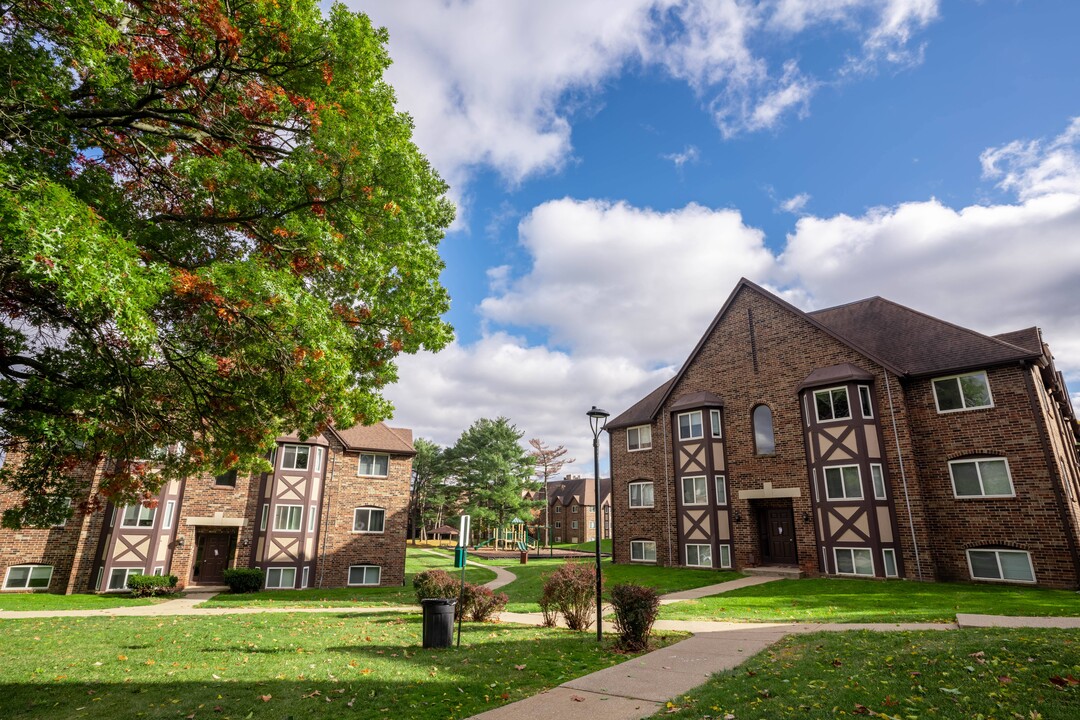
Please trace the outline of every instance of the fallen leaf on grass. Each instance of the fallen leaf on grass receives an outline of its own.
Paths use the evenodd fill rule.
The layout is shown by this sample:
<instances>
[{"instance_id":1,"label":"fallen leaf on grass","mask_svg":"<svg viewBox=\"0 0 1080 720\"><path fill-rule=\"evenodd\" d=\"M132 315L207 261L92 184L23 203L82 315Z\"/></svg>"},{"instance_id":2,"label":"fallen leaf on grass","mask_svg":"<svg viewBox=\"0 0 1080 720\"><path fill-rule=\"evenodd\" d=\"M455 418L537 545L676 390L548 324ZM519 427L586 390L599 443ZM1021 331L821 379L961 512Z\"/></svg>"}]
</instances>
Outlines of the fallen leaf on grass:
<instances>
[{"instance_id":1,"label":"fallen leaf on grass","mask_svg":"<svg viewBox=\"0 0 1080 720\"><path fill-rule=\"evenodd\" d=\"M272 699L272 695L262 695L258 697L264 702L268 702Z\"/></svg>"},{"instance_id":2,"label":"fallen leaf on grass","mask_svg":"<svg viewBox=\"0 0 1080 720\"><path fill-rule=\"evenodd\" d=\"M997 679L999 683L1004 684L1008 684L1014 681L1010 676L999 676Z\"/></svg>"},{"instance_id":3,"label":"fallen leaf on grass","mask_svg":"<svg viewBox=\"0 0 1080 720\"><path fill-rule=\"evenodd\" d=\"M854 714L865 715L870 714L870 710L865 706L861 704L855 703Z\"/></svg>"},{"instance_id":4,"label":"fallen leaf on grass","mask_svg":"<svg viewBox=\"0 0 1080 720\"><path fill-rule=\"evenodd\" d=\"M1080 681L1071 675L1065 677L1057 676L1049 677L1049 681L1055 685L1061 687L1072 686L1080 684Z\"/></svg>"},{"instance_id":5,"label":"fallen leaf on grass","mask_svg":"<svg viewBox=\"0 0 1080 720\"><path fill-rule=\"evenodd\" d=\"M526 665L524 664L520 664L522 665L516 665L513 667L517 670L521 671L526 669Z\"/></svg>"}]
</instances>

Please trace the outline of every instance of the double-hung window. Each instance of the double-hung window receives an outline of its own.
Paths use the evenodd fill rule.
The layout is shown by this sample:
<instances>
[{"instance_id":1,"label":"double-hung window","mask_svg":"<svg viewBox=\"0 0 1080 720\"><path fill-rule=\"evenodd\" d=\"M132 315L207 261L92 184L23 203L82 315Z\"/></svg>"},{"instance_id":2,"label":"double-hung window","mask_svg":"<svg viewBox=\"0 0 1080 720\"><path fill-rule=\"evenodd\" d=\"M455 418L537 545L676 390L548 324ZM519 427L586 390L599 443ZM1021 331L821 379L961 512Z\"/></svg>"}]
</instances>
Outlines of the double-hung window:
<instances>
[{"instance_id":1,"label":"double-hung window","mask_svg":"<svg viewBox=\"0 0 1080 720\"><path fill-rule=\"evenodd\" d=\"M678 418L679 440L684 441L704 438L702 413L701 410L679 414Z\"/></svg>"},{"instance_id":2,"label":"double-hung window","mask_svg":"<svg viewBox=\"0 0 1080 720\"><path fill-rule=\"evenodd\" d=\"M654 486L652 482L637 482L629 484L629 507L634 508L652 508L654 505Z\"/></svg>"},{"instance_id":3,"label":"double-hung window","mask_svg":"<svg viewBox=\"0 0 1080 720\"><path fill-rule=\"evenodd\" d=\"M707 480L705 476L692 476L682 478L683 498L683 505L687 506L692 505L704 505L708 503L707 492Z\"/></svg>"},{"instance_id":4,"label":"double-hung window","mask_svg":"<svg viewBox=\"0 0 1080 720\"><path fill-rule=\"evenodd\" d=\"M949 470L956 497L1011 497L1015 495L1008 464L1006 458L980 458L949 461Z\"/></svg>"},{"instance_id":5,"label":"double-hung window","mask_svg":"<svg viewBox=\"0 0 1080 720\"><path fill-rule=\"evenodd\" d=\"M388 475L388 470L389 456L384 454L360 454L358 474L362 476L385 477Z\"/></svg>"},{"instance_id":6,"label":"double-hung window","mask_svg":"<svg viewBox=\"0 0 1080 720\"><path fill-rule=\"evenodd\" d=\"M711 437L718 439L722 437L721 414L719 409L710 410L710 427Z\"/></svg>"},{"instance_id":7,"label":"double-hung window","mask_svg":"<svg viewBox=\"0 0 1080 720\"><path fill-rule=\"evenodd\" d=\"M838 387L814 392L815 405L818 422L822 422L852 418L846 387Z\"/></svg>"},{"instance_id":8,"label":"double-hung window","mask_svg":"<svg viewBox=\"0 0 1080 720\"><path fill-rule=\"evenodd\" d=\"M941 413L992 407L993 403L987 376L984 371L942 378L934 379L932 383L938 412Z\"/></svg>"},{"instance_id":9,"label":"double-hung window","mask_svg":"<svg viewBox=\"0 0 1080 720\"><path fill-rule=\"evenodd\" d=\"M627 430L627 450L632 452L651 449L651 427L648 425L632 427Z\"/></svg>"}]
</instances>

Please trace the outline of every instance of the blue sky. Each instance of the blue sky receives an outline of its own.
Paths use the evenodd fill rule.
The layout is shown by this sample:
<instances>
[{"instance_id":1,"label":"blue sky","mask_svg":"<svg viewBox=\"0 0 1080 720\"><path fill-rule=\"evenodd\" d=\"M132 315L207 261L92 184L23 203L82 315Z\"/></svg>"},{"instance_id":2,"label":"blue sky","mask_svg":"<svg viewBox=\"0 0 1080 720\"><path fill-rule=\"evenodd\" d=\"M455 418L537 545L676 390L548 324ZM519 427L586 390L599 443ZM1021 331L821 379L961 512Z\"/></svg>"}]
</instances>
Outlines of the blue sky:
<instances>
[{"instance_id":1,"label":"blue sky","mask_svg":"<svg viewBox=\"0 0 1080 720\"><path fill-rule=\"evenodd\" d=\"M1063 0L804 0L581 0L573 2L383 0L352 4L389 30L393 65L387 76L416 124L415 140L449 182L460 214L442 250L457 340L446 352L403 359L400 383L388 393L399 409L394 421L445 445L478 417L508 416L526 435L569 447L589 472L590 436L584 412L594 403L618 414L675 371L741 275L771 288L807 310L878 294L989 334L1039 324L1080 400L1080 142L1079 3Z\"/></svg>"}]
</instances>

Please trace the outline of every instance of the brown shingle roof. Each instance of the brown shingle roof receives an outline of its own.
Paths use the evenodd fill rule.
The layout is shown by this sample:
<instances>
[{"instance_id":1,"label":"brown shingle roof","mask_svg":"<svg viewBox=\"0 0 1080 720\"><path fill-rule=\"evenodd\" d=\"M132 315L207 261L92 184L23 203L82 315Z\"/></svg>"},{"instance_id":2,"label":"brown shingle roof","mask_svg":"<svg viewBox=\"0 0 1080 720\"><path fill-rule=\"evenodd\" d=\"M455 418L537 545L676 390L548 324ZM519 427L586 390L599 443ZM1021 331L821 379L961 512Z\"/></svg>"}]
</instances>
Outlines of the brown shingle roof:
<instances>
[{"instance_id":1,"label":"brown shingle roof","mask_svg":"<svg viewBox=\"0 0 1080 720\"><path fill-rule=\"evenodd\" d=\"M995 365L1038 357L1041 352L1022 348L1005 341L979 333L933 317L879 297L875 297L832 308L811 312L809 316L832 330L858 349L863 349L883 358L913 376L948 372Z\"/></svg>"},{"instance_id":2,"label":"brown shingle roof","mask_svg":"<svg viewBox=\"0 0 1080 720\"><path fill-rule=\"evenodd\" d=\"M798 387L799 391L812 387L821 387L853 380L869 380L874 377L870 372L850 363L844 363L816 369L807 376Z\"/></svg>"},{"instance_id":3,"label":"brown shingle roof","mask_svg":"<svg viewBox=\"0 0 1080 720\"><path fill-rule=\"evenodd\" d=\"M607 424L606 429L611 430L651 423L659 406L675 378L672 378L657 388Z\"/></svg>"},{"instance_id":4,"label":"brown shingle roof","mask_svg":"<svg viewBox=\"0 0 1080 720\"><path fill-rule=\"evenodd\" d=\"M578 477L567 477L562 480L554 481L549 481L547 490L550 502L557 502L562 505L566 506L576 501L578 505L595 505L595 483L594 478ZM609 501L611 492L611 478L600 478L601 506Z\"/></svg>"},{"instance_id":5,"label":"brown shingle roof","mask_svg":"<svg viewBox=\"0 0 1080 720\"><path fill-rule=\"evenodd\" d=\"M379 451L396 454L409 455L417 454L412 444L412 430L405 428L392 428L381 422L370 426L358 425L345 429L331 429L342 442L346 450L353 451L362 450Z\"/></svg>"},{"instance_id":6,"label":"brown shingle roof","mask_svg":"<svg viewBox=\"0 0 1080 720\"><path fill-rule=\"evenodd\" d=\"M1042 353L1042 341L1040 332L1038 328L1034 326L1026 329L1003 333L993 336L995 338L1032 352L1037 353Z\"/></svg>"}]
</instances>

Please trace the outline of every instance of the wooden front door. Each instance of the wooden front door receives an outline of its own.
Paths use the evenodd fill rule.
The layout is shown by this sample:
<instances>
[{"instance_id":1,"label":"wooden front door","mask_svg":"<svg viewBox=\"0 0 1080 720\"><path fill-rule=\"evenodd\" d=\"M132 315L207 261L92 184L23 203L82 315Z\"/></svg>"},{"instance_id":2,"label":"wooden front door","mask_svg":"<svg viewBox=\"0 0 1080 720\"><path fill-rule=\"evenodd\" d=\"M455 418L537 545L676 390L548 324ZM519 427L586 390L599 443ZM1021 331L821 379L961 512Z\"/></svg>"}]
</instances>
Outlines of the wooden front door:
<instances>
[{"instance_id":1,"label":"wooden front door","mask_svg":"<svg viewBox=\"0 0 1080 720\"><path fill-rule=\"evenodd\" d=\"M764 508L759 511L758 520L763 560L767 564L797 564L797 557L794 533L794 517L792 508Z\"/></svg>"},{"instance_id":2,"label":"wooden front door","mask_svg":"<svg viewBox=\"0 0 1080 720\"><path fill-rule=\"evenodd\" d=\"M193 581L199 584L221 584L224 579L223 572L229 567L235 538L232 534L214 533L216 534L199 534L197 540L196 560L193 572Z\"/></svg>"}]
</instances>

